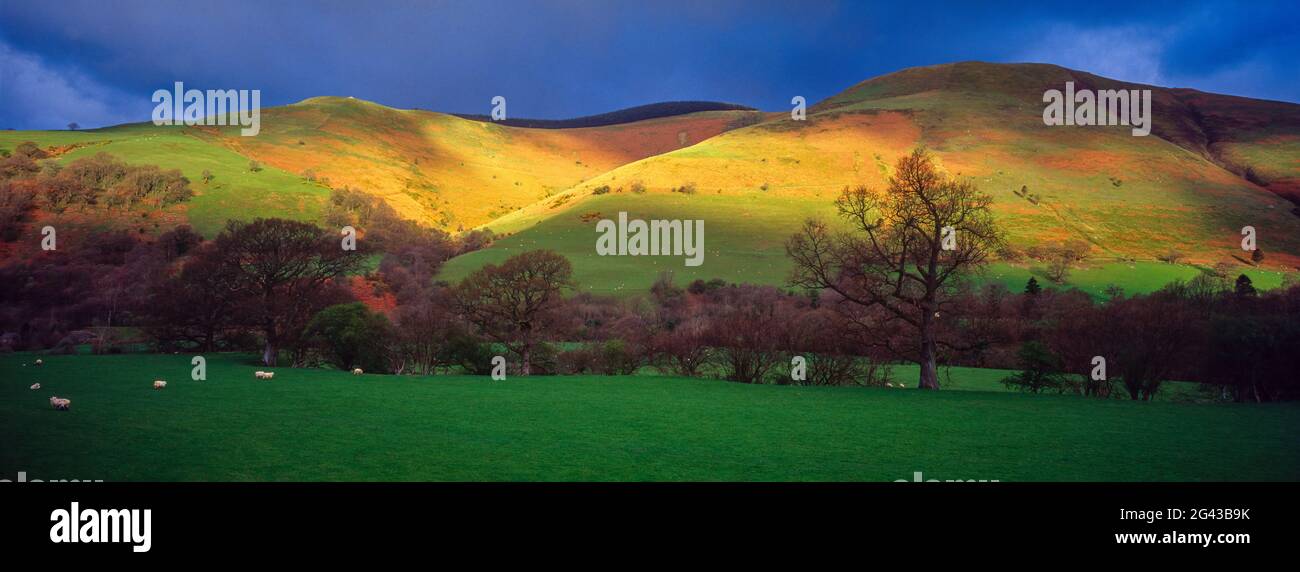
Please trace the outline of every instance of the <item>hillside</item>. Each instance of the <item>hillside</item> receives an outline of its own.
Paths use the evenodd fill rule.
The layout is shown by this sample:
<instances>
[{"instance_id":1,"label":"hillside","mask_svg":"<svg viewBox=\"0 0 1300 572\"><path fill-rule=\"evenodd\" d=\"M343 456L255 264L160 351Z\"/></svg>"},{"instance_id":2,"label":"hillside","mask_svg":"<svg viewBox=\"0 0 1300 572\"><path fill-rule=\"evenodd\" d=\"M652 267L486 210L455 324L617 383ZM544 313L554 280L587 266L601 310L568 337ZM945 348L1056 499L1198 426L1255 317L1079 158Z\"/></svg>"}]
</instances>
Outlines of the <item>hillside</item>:
<instances>
[{"instance_id":1,"label":"hillside","mask_svg":"<svg viewBox=\"0 0 1300 572\"><path fill-rule=\"evenodd\" d=\"M681 269L689 275L713 275L735 281L751 278L754 267L765 277L783 272L786 264L780 242L810 213L829 215L829 203L844 186L883 187L895 159L917 145L928 146L948 173L970 178L996 199L995 212L1017 247L1079 238L1093 245L1093 257L1113 282L1124 284L1142 263L1174 248L1184 253L1190 263L1206 266L1222 261L1240 265L1240 229L1248 224L1257 228L1271 268L1294 268L1300 261L1300 221L1285 198L1300 173L1300 106L1123 83L1051 65L962 63L911 69L862 82L810 108L807 122L776 114L763 123L728 132L690 147L630 163L579 184L564 197L546 200L493 222L492 229L521 233L497 248L557 246L569 257L590 258L595 226L589 212L643 211L650 202L665 206L653 209L664 218L706 218L706 228L720 238L706 247L711 258L699 269ZM1043 90L1063 88L1066 80L1090 88L1152 88L1155 122L1151 137L1131 137L1130 127L1050 127L1042 124ZM717 210L711 203L745 205L766 202L780 210L764 217L770 224L754 227L744 208ZM593 189L628 187L637 181L649 190L643 197L617 193L593 199ZM449 277L496 255L483 251L449 267ZM653 267L636 274L622 273L624 282L650 283ZM697 194L686 196L669 191L693 182ZM1004 269L1026 278L1033 267ZM738 233L743 240L733 243L725 238Z\"/></svg>"},{"instance_id":2,"label":"hillside","mask_svg":"<svg viewBox=\"0 0 1300 572\"><path fill-rule=\"evenodd\" d=\"M400 110L349 98L323 97L263 111L261 133L255 137L239 137L234 130L207 130L208 138L238 153L295 174L310 172L333 187L350 186L382 197L402 215L451 231L480 225L626 163L680 148L707 139L736 125L749 113L742 111L709 111L600 127L561 130L514 128L419 110Z\"/></svg>"},{"instance_id":3,"label":"hillside","mask_svg":"<svg viewBox=\"0 0 1300 572\"><path fill-rule=\"evenodd\" d=\"M62 164L103 152L132 164L152 164L168 169L179 169L191 182L196 195L188 202L153 214L145 221L123 220L122 213L70 211L58 216L42 212L36 213L37 220L59 226L85 224L96 226L110 225L126 226L146 232L157 232L185 221L209 236L221 229L229 218L246 218L251 215L316 221L320 218L330 190L291 173L269 166L257 172L249 171L249 159L231 150L198 137L194 128L157 127L151 124L132 124L88 131L0 131L0 149L14 149L20 142L33 141L45 148ZM214 175L210 182L203 182L204 170Z\"/></svg>"},{"instance_id":4,"label":"hillside","mask_svg":"<svg viewBox=\"0 0 1300 572\"><path fill-rule=\"evenodd\" d=\"M596 127L546 129L515 127L420 110L402 110L346 97L320 97L262 111L260 135L240 138L235 128L128 125L89 131L0 132L0 150L32 139L64 162L103 151L133 162L181 169L197 193L189 202L130 220L97 220L87 213L37 214L36 221L91 225L116 224L148 233L187 221L210 237L230 218L273 216L319 221L330 188L352 187L381 197L405 217L452 232L483 226L512 235L488 249L453 260L441 277L454 281L482 264L530 248L553 248L570 257L585 288L609 292L644 290L661 270L673 269L681 279L708 278L781 284L789 267L781 243L808 216L831 216L830 203L844 186L883 187L895 160L919 144L931 148L943 170L970 179L996 198L995 211L1016 248L1074 238L1091 243L1094 263L1075 273L1076 284L1098 292L1111 282L1139 292L1220 262L1232 264L1265 286L1280 283L1280 273L1300 265L1300 220L1290 202L1300 190L1300 106L1171 88L1133 85L1051 65L966 62L909 69L861 82L810 107L807 121L793 122L787 113L716 109ZM621 211L643 218L704 219L708 230L705 265L686 268L678 258L596 258L594 223ZM1048 127L1041 122L1044 90L1062 88L1067 80L1082 88L1152 88L1155 122L1149 137L1132 137L1128 127ZM1241 226L1255 226L1267 256L1262 269L1247 268L1238 245ZM635 108L578 120L621 120L692 109L679 102ZM989 278L1014 285L1041 271L1031 263L994 265ZM1155 258L1173 249L1182 252L1191 265L1164 265Z\"/></svg>"},{"instance_id":5,"label":"hillside","mask_svg":"<svg viewBox=\"0 0 1300 572\"><path fill-rule=\"evenodd\" d=\"M25 140L36 142L63 163L104 151L128 162L180 169L194 184L196 198L148 225L145 231L187 221L208 235L220 229L228 219L253 215L319 220L330 187L352 187L382 197L401 214L430 226L454 231L479 225L625 163L680 148L752 121L756 113L734 110L697 112L615 125L577 129L530 129L500 126L433 112L395 109L352 98L317 97L289 106L262 109L260 135L240 138L238 128L156 126L146 123L83 131L0 131L0 149L12 149ZM210 183L201 182L205 169L215 175ZM250 160L261 163L261 171L250 171ZM77 217L73 213L58 219L71 224Z\"/></svg>"}]
</instances>

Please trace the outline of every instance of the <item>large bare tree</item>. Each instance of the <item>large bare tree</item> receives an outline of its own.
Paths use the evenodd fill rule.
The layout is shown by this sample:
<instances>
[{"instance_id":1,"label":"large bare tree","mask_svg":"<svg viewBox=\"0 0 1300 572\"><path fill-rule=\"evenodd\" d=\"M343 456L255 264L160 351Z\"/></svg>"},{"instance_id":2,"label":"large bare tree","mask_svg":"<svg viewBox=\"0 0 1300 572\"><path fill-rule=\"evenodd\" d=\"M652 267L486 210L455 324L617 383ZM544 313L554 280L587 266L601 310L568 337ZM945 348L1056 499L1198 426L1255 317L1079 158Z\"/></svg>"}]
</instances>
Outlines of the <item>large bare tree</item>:
<instances>
[{"instance_id":1,"label":"large bare tree","mask_svg":"<svg viewBox=\"0 0 1300 572\"><path fill-rule=\"evenodd\" d=\"M563 322L564 292L573 288L572 267L567 258L548 249L523 252L506 260L500 265L488 264L466 277L455 290L457 304L469 322L490 338L503 345L521 358L521 375L530 375L534 349L538 344L558 334L557 329Z\"/></svg>"},{"instance_id":2,"label":"large bare tree","mask_svg":"<svg viewBox=\"0 0 1300 572\"><path fill-rule=\"evenodd\" d=\"M259 218L251 222L229 221L224 231L216 237L212 247L206 251L217 257L223 272L229 273L233 284L241 298L248 301L250 314L245 319L260 325L265 337L263 363L275 367L279 350L301 333L315 313L332 304L343 301L337 289L338 281L359 270L364 260L365 250L348 251L342 249L339 239L329 232L308 223L293 220Z\"/></svg>"},{"instance_id":3,"label":"large bare tree","mask_svg":"<svg viewBox=\"0 0 1300 572\"><path fill-rule=\"evenodd\" d=\"M797 287L831 291L834 307L861 331L906 332L912 343L910 348L897 347L895 335L876 336L891 352L920 364L919 388L939 389L936 360L941 343L940 334L944 311L969 271L983 264L1003 240L990 212L991 197L980 192L972 182L949 178L937 170L929 153L920 148L899 160L884 192L874 192L863 187L844 190L835 204L848 229L835 231L823 221L810 220L786 242L787 251L795 263L790 282Z\"/></svg>"}]
</instances>

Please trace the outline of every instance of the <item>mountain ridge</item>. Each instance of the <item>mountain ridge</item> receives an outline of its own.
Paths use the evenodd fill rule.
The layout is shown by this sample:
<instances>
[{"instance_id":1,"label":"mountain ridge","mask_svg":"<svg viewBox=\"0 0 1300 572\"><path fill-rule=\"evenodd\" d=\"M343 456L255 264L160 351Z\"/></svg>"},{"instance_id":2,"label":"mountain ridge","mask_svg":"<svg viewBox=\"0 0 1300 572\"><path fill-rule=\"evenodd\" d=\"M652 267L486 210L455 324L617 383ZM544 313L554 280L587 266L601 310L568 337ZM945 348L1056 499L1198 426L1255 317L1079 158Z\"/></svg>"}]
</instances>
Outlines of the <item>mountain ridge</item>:
<instances>
[{"instance_id":1,"label":"mountain ridge","mask_svg":"<svg viewBox=\"0 0 1300 572\"><path fill-rule=\"evenodd\" d=\"M236 127L156 127L148 123L77 132L0 132L0 148L31 138L44 146L70 149L56 160L65 161L103 151L134 161L179 168L194 182L211 169L215 181L196 183L196 199L176 212L210 235L229 218L270 215L318 221L330 188L351 187L382 198L401 215L450 232L485 227L518 235L452 263L450 275L520 248L555 248L609 281L630 275L628 268L609 276L592 265L614 263L587 259L591 215L624 210L680 218L710 217L713 260L729 257L761 263L763 281L779 281L783 256L779 242L806 216L832 216L830 201L846 185L883 189L895 159L919 145L929 148L944 171L973 181L995 197L996 214L1020 246L1081 238L1094 246L1094 254L1112 260L1152 260L1165 251L1182 250L1195 265L1231 261L1241 226L1259 227L1270 266L1295 267L1300 261L1300 218L1288 214L1300 189L1300 105L1124 82L1049 64L957 63L906 69L864 80L808 107L807 121L793 121L788 113L736 110L701 111L604 126L543 129L516 127L416 109L400 109L348 97L322 96L263 110L261 135L241 138ZM1043 90L1061 89L1067 80L1087 89L1151 88L1155 115L1151 136L1133 137L1122 127L1053 127L1042 124ZM744 281L743 268L720 268L716 277Z\"/></svg>"}]
</instances>

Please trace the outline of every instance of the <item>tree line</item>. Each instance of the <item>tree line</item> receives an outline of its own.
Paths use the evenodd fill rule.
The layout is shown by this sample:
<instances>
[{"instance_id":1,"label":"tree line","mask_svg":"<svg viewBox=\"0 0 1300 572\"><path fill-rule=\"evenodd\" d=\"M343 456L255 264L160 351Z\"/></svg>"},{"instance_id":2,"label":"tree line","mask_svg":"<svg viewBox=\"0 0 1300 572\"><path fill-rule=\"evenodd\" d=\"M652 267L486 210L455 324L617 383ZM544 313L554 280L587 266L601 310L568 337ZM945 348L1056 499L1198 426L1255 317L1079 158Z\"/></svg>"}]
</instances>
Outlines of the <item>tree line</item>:
<instances>
[{"instance_id":1,"label":"tree line","mask_svg":"<svg viewBox=\"0 0 1300 572\"><path fill-rule=\"evenodd\" d=\"M488 373L494 355L506 355L514 375L629 374L648 368L675 375L720 378L738 382L822 385L883 385L891 381L891 364L910 362L920 365L919 387L938 388L943 365L1018 369L1006 384L1017 389L1076 393L1096 397L1154 398L1168 379L1200 382L1220 400L1263 401L1295 399L1300 391L1300 286L1259 293L1244 275L1233 281L1214 271L1149 294L1128 296L1114 288L1101 301L1076 290L1044 288L1033 278L1020 293L976 280L973 273L1003 241L988 212L990 200L971 185L940 176L923 150L903 158L884 194L848 188L837 202L843 228L811 220L786 243L795 266L787 288L699 280L679 286L671 274L662 274L646 296L619 299L580 292L566 257L540 249L483 266L455 285L435 279L444 261L490 243L487 232L451 236L400 218L380 200L356 190L335 190L324 217L332 224L355 226L361 235L356 251L342 248L338 231L280 218L233 221L209 241L183 226L153 238L110 230L73 245L1 266L0 349L67 350L88 342L98 351L120 351L128 330L160 352L257 351L267 365L358 367L380 374ZM796 356L807 365L802 376L791 371ZM1103 378L1095 376L1099 356L1106 364Z\"/></svg>"}]
</instances>

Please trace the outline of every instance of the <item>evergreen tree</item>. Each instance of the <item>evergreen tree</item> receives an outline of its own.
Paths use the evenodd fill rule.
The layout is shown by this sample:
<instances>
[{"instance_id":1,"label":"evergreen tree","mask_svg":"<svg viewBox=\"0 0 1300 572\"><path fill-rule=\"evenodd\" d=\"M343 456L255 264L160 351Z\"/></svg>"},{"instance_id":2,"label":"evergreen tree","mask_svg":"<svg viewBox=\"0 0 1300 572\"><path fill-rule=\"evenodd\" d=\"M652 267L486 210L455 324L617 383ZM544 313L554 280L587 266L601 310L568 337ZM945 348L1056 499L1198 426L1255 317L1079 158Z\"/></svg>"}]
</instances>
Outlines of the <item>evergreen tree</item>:
<instances>
[{"instance_id":1,"label":"evergreen tree","mask_svg":"<svg viewBox=\"0 0 1300 572\"><path fill-rule=\"evenodd\" d=\"M1038 295L1041 291L1041 287L1038 282L1035 278L1031 276L1028 281L1024 289L1024 293L1030 295Z\"/></svg>"}]
</instances>

